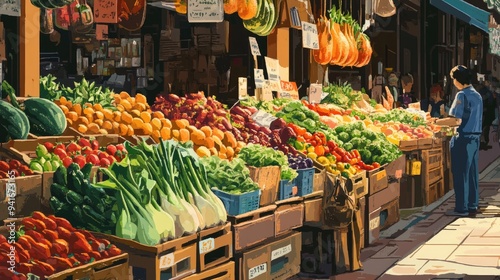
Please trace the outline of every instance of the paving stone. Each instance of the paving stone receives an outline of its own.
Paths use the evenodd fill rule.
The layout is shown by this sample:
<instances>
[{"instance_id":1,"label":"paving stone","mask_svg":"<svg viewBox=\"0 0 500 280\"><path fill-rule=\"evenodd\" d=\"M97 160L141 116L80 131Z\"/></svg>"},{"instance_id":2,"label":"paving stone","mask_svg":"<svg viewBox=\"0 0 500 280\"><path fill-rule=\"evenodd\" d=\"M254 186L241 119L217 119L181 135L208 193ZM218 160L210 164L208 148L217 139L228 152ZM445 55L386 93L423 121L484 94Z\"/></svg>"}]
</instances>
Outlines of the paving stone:
<instances>
[{"instance_id":1,"label":"paving stone","mask_svg":"<svg viewBox=\"0 0 500 280\"><path fill-rule=\"evenodd\" d=\"M377 277L381 275L388 269L398 261L398 258L382 258L380 259L370 259L364 262L363 265L363 274L373 275Z\"/></svg>"},{"instance_id":2,"label":"paving stone","mask_svg":"<svg viewBox=\"0 0 500 280\"><path fill-rule=\"evenodd\" d=\"M480 267L496 267L498 263L498 257L481 257L467 256L469 257L461 256L457 256L452 254L446 261L463 264L470 265L472 265Z\"/></svg>"},{"instance_id":3,"label":"paving stone","mask_svg":"<svg viewBox=\"0 0 500 280\"><path fill-rule=\"evenodd\" d=\"M410 228L404 233L397 237L395 240L402 241L415 241L420 240L423 242L424 242L428 239L429 235L428 233L422 232L416 232L414 228Z\"/></svg>"},{"instance_id":4,"label":"paving stone","mask_svg":"<svg viewBox=\"0 0 500 280\"><path fill-rule=\"evenodd\" d=\"M495 222L488 231L485 232L483 236L486 237L500 237L500 223L497 223L495 220Z\"/></svg>"},{"instance_id":5,"label":"paving stone","mask_svg":"<svg viewBox=\"0 0 500 280\"><path fill-rule=\"evenodd\" d=\"M424 232L428 234L426 235L433 236L437 234L437 233L449 224L455 219L455 217L443 216L430 225L425 227L415 227L416 232Z\"/></svg>"},{"instance_id":6,"label":"paving stone","mask_svg":"<svg viewBox=\"0 0 500 280\"><path fill-rule=\"evenodd\" d=\"M371 257L374 258L385 258L389 256L395 251L399 248L398 247L394 245L386 245L385 247L380 250L375 254Z\"/></svg>"},{"instance_id":7,"label":"paving stone","mask_svg":"<svg viewBox=\"0 0 500 280\"><path fill-rule=\"evenodd\" d=\"M384 275L377 279L378 280L408 280L410 279L408 276L400 275L394 275L384 274ZM431 278L430 276L424 275L413 275L411 276L411 280L430 280Z\"/></svg>"},{"instance_id":8,"label":"paving stone","mask_svg":"<svg viewBox=\"0 0 500 280\"><path fill-rule=\"evenodd\" d=\"M408 256L414 252L422 246L422 243L413 242L409 241L391 241L391 243L387 246L395 246L397 249L390 254L390 257L400 258L400 259L404 258Z\"/></svg>"},{"instance_id":9,"label":"paving stone","mask_svg":"<svg viewBox=\"0 0 500 280\"><path fill-rule=\"evenodd\" d=\"M500 246L485 246L465 245L461 245L453 252L453 256L479 256L477 257L486 256L493 256L500 257Z\"/></svg>"},{"instance_id":10,"label":"paving stone","mask_svg":"<svg viewBox=\"0 0 500 280\"><path fill-rule=\"evenodd\" d=\"M481 236L483 237L471 236L467 237L464 241L463 244L466 245L472 245L489 246L487 245L495 246L500 245L500 236L496 237L488 237L485 235Z\"/></svg>"},{"instance_id":11,"label":"paving stone","mask_svg":"<svg viewBox=\"0 0 500 280\"><path fill-rule=\"evenodd\" d=\"M426 244L439 245L457 245L461 244L464 240L470 233L472 229L455 228L453 227L449 228L447 227L434 236L428 241L427 240Z\"/></svg>"},{"instance_id":12,"label":"paving stone","mask_svg":"<svg viewBox=\"0 0 500 280\"><path fill-rule=\"evenodd\" d=\"M412 255L411 254L411 258L417 259L432 260L445 260L456 250L458 246L456 245L429 245L425 244L417 251Z\"/></svg>"},{"instance_id":13,"label":"paving stone","mask_svg":"<svg viewBox=\"0 0 500 280\"><path fill-rule=\"evenodd\" d=\"M412 275L412 276L417 274L421 267L411 266L409 266L395 265L387 271L386 270L385 275L399 275L403 276L404 275L408 276Z\"/></svg>"},{"instance_id":14,"label":"paving stone","mask_svg":"<svg viewBox=\"0 0 500 280\"><path fill-rule=\"evenodd\" d=\"M484 275L493 276L500 275L500 268L480 267L455 263L451 262L443 261L429 261L416 275L436 275L453 274L458 275L462 274L473 275Z\"/></svg>"},{"instance_id":15,"label":"paving stone","mask_svg":"<svg viewBox=\"0 0 500 280\"><path fill-rule=\"evenodd\" d=\"M330 277L330 280L374 280L378 278L379 276L374 275L370 275L363 272L351 272L353 273L348 273L337 275Z\"/></svg>"}]
</instances>

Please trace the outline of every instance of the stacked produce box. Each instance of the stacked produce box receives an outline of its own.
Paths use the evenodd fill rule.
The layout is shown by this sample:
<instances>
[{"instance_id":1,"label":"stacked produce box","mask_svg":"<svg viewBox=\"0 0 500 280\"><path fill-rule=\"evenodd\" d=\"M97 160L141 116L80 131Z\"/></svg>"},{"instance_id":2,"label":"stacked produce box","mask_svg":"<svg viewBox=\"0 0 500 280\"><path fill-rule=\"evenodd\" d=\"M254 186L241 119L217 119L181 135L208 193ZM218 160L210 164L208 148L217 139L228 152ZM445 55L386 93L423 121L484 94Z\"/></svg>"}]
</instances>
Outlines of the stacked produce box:
<instances>
[{"instance_id":1,"label":"stacked produce box","mask_svg":"<svg viewBox=\"0 0 500 280\"><path fill-rule=\"evenodd\" d=\"M403 142L411 140L428 146L430 131L423 120L405 111L389 112L346 85L326 87L329 94L322 105L287 99L258 102L252 99L242 101L230 109L213 98L196 93L181 97L171 94L160 95L151 107L141 93L133 97L125 92L116 94L83 81L72 88L61 87L52 78L41 80L48 99L32 98L20 101L24 104L17 109L15 95L10 91L10 103L0 101L10 115L1 113L0 130L2 134L0 173L3 185L15 181L16 208L10 205L13 214L2 218L27 217L37 210L67 221L74 227L97 239L108 240L125 253L134 279L186 278L197 279L223 276L231 279L286 279L299 273L301 264L308 257L310 245L324 237L343 250L327 263L336 267L330 272L337 273L359 269L359 250L375 231L387 227L398 219L398 196ZM348 212L338 210L338 201L345 201ZM312 235L313 243L305 242Z\"/></svg>"}]
</instances>

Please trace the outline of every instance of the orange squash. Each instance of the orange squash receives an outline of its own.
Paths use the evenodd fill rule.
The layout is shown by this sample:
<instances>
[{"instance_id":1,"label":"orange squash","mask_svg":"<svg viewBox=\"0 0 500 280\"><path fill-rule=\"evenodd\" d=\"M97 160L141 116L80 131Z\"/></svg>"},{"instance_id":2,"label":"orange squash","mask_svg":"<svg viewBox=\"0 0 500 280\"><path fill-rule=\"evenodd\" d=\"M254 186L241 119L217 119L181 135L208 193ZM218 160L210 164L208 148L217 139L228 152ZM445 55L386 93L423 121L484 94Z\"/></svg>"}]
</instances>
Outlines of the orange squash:
<instances>
[{"instance_id":1,"label":"orange squash","mask_svg":"<svg viewBox=\"0 0 500 280\"><path fill-rule=\"evenodd\" d=\"M232 14L238 11L238 7L237 0L224 0L224 12L227 14Z\"/></svg>"},{"instance_id":2,"label":"orange squash","mask_svg":"<svg viewBox=\"0 0 500 280\"><path fill-rule=\"evenodd\" d=\"M244 20L249 20L255 17L257 13L257 8L258 6L257 1L266 1L264 0L237 0L238 12L239 17Z\"/></svg>"},{"instance_id":3,"label":"orange squash","mask_svg":"<svg viewBox=\"0 0 500 280\"><path fill-rule=\"evenodd\" d=\"M330 23L327 18L321 17L318 21L317 26L318 30L319 42L319 50L313 50L313 55L316 62L321 65L326 65L331 61L333 53L333 48L334 46L331 33L330 32Z\"/></svg>"}]
</instances>

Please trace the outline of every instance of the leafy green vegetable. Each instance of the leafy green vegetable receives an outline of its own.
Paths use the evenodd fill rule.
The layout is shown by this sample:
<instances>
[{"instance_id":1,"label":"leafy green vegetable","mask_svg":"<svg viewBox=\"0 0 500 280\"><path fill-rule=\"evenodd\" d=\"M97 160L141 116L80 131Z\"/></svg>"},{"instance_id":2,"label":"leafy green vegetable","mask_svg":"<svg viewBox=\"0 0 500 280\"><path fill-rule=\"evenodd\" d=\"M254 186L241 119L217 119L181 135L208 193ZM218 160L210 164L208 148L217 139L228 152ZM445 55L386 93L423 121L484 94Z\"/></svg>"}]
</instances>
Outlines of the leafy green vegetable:
<instances>
[{"instance_id":1,"label":"leafy green vegetable","mask_svg":"<svg viewBox=\"0 0 500 280\"><path fill-rule=\"evenodd\" d=\"M426 125L426 120L421 116L417 114L401 109L395 109L385 113L375 113L369 116L374 121L376 120L382 122L387 122L391 121L404 123L409 125L413 127L417 127L421 125Z\"/></svg>"},{"instance_id":2,"label":"leafy green vegetable","mask_svg":"<svg viewBox=\"0 0 500 280\"><path fill-rule=\"evenodd\" d=\"M251 180L249 170L242 159L236 158L230 161L221 159L217 156L200 158L200 160L207 170L212 170L208 174L208 183L210 187L218 189L231 194L240 194L258 190L259 188L257 184Z\"/></svg>"},{"instance_id":3,"label":"leafy green vegetable","mask_svg":"<svg viewBox=\"0 0 500 280\"><path fill-rule=\"evenodd\" d=\"M241 150L237 157L238 158L244 161L247 165L255 167L277 166L281 166L281 180L292 180L298 176L297 172L294 170L289 168L287 156L282 152L278 150L271 148L262 146L258 144L249 144L241 149Z\"/></svg>"},{"instance_id":4,"label":"leafy green vegetable","mask_svg":"<svg viewBox=\"0 0 500 280\"><path fill-rule=\"evenodd\" d=\"M281 170L281 180L284 180L291 181L298 177L298 175L297 171L293 169L288 166L283 166Z\"/></svg>"},{"instance_id":5,"label":"leafy green vegetable","mask_svg":"<svg viewBox=\"0 0 500 280\"><path fill-rule=\"evenodd\" d=\"M354 91L349 83L347 81L342 84L341 83L337 84L330 84L322 89L325 92L329 94L322 99L321 103L325 103L334 104L339 106L345 109L349 108L355 103L362 100L362 92Z\"/></svg>"}]
</instances>

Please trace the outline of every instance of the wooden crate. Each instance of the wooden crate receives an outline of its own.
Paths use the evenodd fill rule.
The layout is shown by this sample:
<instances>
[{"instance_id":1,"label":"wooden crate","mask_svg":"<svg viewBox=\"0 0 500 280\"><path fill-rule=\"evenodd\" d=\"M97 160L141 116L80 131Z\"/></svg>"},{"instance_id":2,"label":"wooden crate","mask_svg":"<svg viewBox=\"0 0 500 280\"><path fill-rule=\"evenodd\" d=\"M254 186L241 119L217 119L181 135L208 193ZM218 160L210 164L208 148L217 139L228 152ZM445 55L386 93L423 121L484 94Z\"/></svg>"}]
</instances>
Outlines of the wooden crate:
<instances>
[{"instance_id":1,"label":"wooden crate","mask_svg":"<svg viewBox=\"0 0 500 280\"><path fill-rule=\"evenodd\" d=\"M322 206L323 200L323 191L318 191L310 194L304 197L304 225L320 227L321 225Z\"/></svg>"},{"instance_id":2,"label":"wooden crate","mask_svg":"<svg viewBox=\"0 0 500 280\"><path fill-rule=\"evenodd\" d=\"M320 169L316 167L315 168L315 172L313 182L313 192L319 191L323 191L326 181L326 170L324 169Z\"/></svg>"},{"instance_id":3,"label":"wooden crate","mask_svg":"<svg viewBox=\"0 0 500 280\"><path fill-rule=\"evenodd\" d=\"M370 213L376 209L377 209L389 202L392 201L400 196L400 186L397 184L392 183L394 184L391 184L385 189L373 195L366 196L367 212Z\"/></svg>"},{"instance_id":4,"label":"wooden crate","mask_svg":"<svg viewBox=\"0 0 500 280\"><path fill-rule=\"evenodd\" d=\"M301 232L293 232L285 236L279 238L275 238L271 241L261 246L247 250L235 256L236 264L236 271L237 279L244 280L270 280L268 279L284 280L289 279L300 272L300 268L301 262L300 258L301 248Z\"/></svg>"},{"instance_id":5,"label":"wooden crate","mask_svg":"<svg viewBox=\"0 0 500 280\"><path fill-rule=\"evenodd\" d=\"M426 173L422 175L423 179L423 186L428 186L438 181L439 180L443 179L444 175L443 174L443 167L441 166L430 170Z\"/></svg>"},{"instance_id":6,"label":"wooden crate","mask_svg":"<svg viewBox=\"0 0 500 280\"><path fill-rule=\"evenodd\" d=\"M294 197L292 198L276 202L277 207L275 211L275 237L285 234L289 232L293 229L298 228L303 226L304 218L304 206L302 197Z\"/></svg>"},{"instance_id":7,"label":"wooden crate","mask_svg":"<svg viewBox=\"0 0 500 280\"><path fill-rule=\"evenodd\" d=\"M438 200L443 194L444 196L444 181L441 179L425 187L424 192L424 197L425 205L428 205Z\"/></svg>"},{"instance_id":8,"label":"wooden crate","mask_svg":"<svg viewBox=\"0 0 500 280\"><path fill-rule=\"evenodd\" d=\"M386 170L386 166L382 166L378 168L370 171L367 171L368 185L368 190L366 194L364 195L369 194L371 195L376 193L388 187L388 178Z\"/></svg>"},{"instance_id":9,"label":"wooden crate","mask_svg":"<svg viewBox=\"0 0 500 280\"><path fill-rule=\"evenodd\" d=\"M197 261L198 261L197 268L198 273L219 265L228 261L232 258L233 254L232 246L233 240L233 234L231 230L231 223L226 223L225 225L203 230L198 233L198 245L197 250L198 254Z\"/></svg>"},{"instance_id":10,"label":"wooden crate","mask_svg":"<svg viewBox=\"0 0 500 280\"><path fill-rule=\"evenodd\" d=\"M443 150L440 148L434 148L436 149L422 150L422 168L424 172L425 173L432 169L443 166Z\"/></svg>"},{"instance_id":11,"label":"wooden crate","mask_svg":"<svg viewBox=\"0 0 500 280\"><path fill-rule=\"evenodd\" d=\"M149 280L172 279L179 279L194 274L196 271L197 259L197 245L198 235L194 234L169 241L153 246L149 246L141 244L135 241L121 238L111 235L92 232L98 238L105 238L115 245L123 251L129 254L129 263L132 268L133 280Z\"/></svg>"},{"instance_id":12,"label":"wooden crate","mask_svg":"<svg viewBox=\"0 0 500 280\"><path fill-rule=\"evenodd\" d=\"M418 149L422 150L427 149L431 149L433 146L434 141L433 138L420 138L422 139L418 139L417 144L418 142Z\"/></svg>"},{"instance_id":13,"label":"wooden crate","mask_svg":"<svg viewBox=\"0 0 500 280\"><path fill-rule=\"evenodd\" d=\"M273 204L277 200L277 196L279 187L280 179L280 170L281 170L279 166L271 166L256 168L257 167L248 166L250 173L250 178L258 185L261 190L260 206L265 206Z\"/></svg>"},{"instance_id":14,"label":"wooden crate","mask_svg":"<svg viewBox=\"0 0 500 280\"><path fill-rule=\"evenodd\" d=\"M47 280L56 280L79 279L129 279L129 255L126 253L120 255L106 259L101 260L84 265L74 268L65 270L58 273L45 278Z\"/></svg>"},{"instance_id":15,"label":"wooden crate","mask_svg":"<svg viewBox=\"0 0 500 280\"><path fill-rule=\"evenodd\" d=\"M404 176L400 183L400 208L405 209L419 207L424 206L423 189L422 180L422 176Z\"/></svg>"},{"instance_id":16,"label":"wooden crate","mask_svg":"<svg viewBox=\"0 0 500 280\"><path fill-rule=\"evenodd\" d=\"M235 273L235 262L231 261L224 264L218 265L218 266L196 274L194 274L185 278L182 279L187 280L236 280Z\"/></svg>"},{"instance_id":17,"label":"wooden crate","mask_svg":"<svg viewBox=\"0 0 500 280\"><path fill-rule=\"evenodd\" d=\"M0 185L1 189L0 194L0 220L4 220L9 218L30 216L33 211L41 211L42 180L42 174L34 174L36 175L18 177L10 179L0 179Z\"/></svg>"},{"instance_id":18,"label":"wooden crate","mask_svg":"<svg viewBox=\"0 0 500 280\"><path fill-rule=\"evenodd\" d=\"M275 217L274 213L276 209L276 205L270 205L250 212L245 213L237 216L228 216L228 221L231 221L234 239L233 246L235 253L258 244L275 236Z\"/></svg>"},{"instance_id":19,"label":"wooden crate","mask_svg":"<svg viewBox=\"0 0 500 280\"><path fill-rule=\"evenodd\" d=\"M400 150L405 151L410 151L417 150L418 148L418 142L415 138L414 140L403 140L399 142L399 146Z\"/></svg>"},{"instance_id":20,"label":"wooden crate","mask_svg":"<svg viewBox=\"0 0 500 280\"><path fill-rule=\"evenodd\" d=\"M382 230L386 229L395 224L399 221L400 217L399 208L399 197L398 197L393 200L381 206L380 215L381 216L380 221L380 230Z\"/></svg>"}]
</instances>

